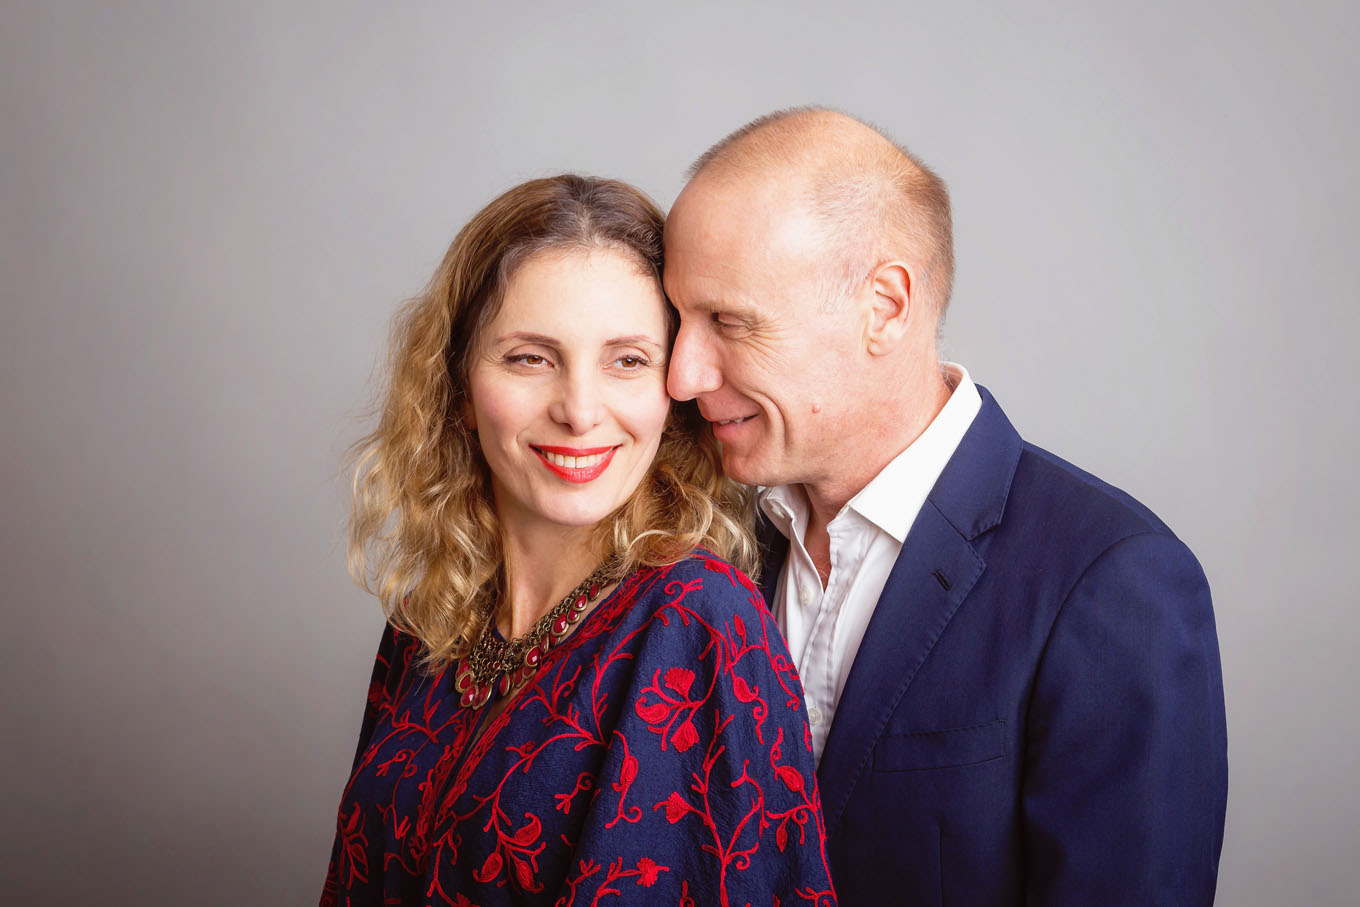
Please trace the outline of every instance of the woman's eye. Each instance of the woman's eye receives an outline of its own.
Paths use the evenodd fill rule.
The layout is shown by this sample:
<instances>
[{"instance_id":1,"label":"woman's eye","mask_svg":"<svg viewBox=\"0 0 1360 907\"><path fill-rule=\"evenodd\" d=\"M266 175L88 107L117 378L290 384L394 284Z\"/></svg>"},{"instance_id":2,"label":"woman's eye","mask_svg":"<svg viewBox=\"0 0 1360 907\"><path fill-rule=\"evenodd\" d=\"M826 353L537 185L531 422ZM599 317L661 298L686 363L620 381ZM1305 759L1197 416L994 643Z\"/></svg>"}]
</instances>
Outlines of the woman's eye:
<instances>
[{"instance_id":1,"label":"woman's eye","mask_svg":"<svg viewBox=\"0 0 1360 907\"><path fill-rule=\"evenodd\" d=\"M507 357L507 361L514 364L521 364L533 367L539 367L547 363L546 357L536 354L520 354Z\"/></svg>"},{"instance_id":2,"label":"woman's eye","mask_svg":"<svg viewBox=\"0 0 1360 907\"><path fill-rule=\"evenodd\" d=\"M647 361L637 356L624 356L615 361L617 364L628 370L634 370L647 366Z\"/></svg>"}]
</instances>

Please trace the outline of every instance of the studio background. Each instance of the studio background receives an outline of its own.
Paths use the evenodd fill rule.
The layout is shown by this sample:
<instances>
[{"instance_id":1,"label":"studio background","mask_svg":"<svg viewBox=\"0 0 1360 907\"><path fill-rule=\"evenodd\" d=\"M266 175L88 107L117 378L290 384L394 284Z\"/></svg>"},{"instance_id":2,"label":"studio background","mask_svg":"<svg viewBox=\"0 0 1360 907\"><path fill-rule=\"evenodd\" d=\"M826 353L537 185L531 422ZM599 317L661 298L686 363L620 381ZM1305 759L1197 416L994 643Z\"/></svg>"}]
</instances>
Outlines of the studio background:
<instances>
[{"instance_id":1,"label":"studio background","mask_svg":"<svg viewBox=\"0 0 1360 907\"><path fill-rule=\"evenodd\" d=\"M393 309L421 288L459 226L491 197L522 179L573 169L633 181L669 206L693 157L748 118L795 103L835 105L877 123L937 168L953 190L959 270L944 348L992 390L1024 436L1133 493L1160 514L1200 557L1214 592L1228 706L1231 784L1218 902L1226 905L1347 904L1358 890L1357 730L1350 671L1357 649L1357 356L1357 8L1343 3L686 3L182 3L154 0L109 4L5 0L0 17L0 643L1 890L10 904L306 904L318 897L381 623L374 603L346 579L342 531L348 487L336 474L342 449L362 432Z\"/></svg>"}]
</instances>

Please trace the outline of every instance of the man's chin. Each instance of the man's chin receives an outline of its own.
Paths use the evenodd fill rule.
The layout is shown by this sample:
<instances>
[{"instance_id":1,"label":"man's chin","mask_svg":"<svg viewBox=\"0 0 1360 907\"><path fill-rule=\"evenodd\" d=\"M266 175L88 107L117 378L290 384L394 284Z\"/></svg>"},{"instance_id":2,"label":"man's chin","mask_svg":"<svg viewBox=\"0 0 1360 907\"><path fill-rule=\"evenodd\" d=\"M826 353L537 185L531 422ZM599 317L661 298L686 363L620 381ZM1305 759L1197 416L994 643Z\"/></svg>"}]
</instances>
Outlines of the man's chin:
<instances>
[{"instance_id":1,"label":"man's chin","mask_svg":"<svg viewBox=\"0 0 1360 907\"><path fill-rule=\"evenodd\" d=\"M722 465L726 477L740 483L753 486L779 484L777 476L768 466L750 458L731 454L724 449L722 459Z\"/></svg>"}]
</instances>

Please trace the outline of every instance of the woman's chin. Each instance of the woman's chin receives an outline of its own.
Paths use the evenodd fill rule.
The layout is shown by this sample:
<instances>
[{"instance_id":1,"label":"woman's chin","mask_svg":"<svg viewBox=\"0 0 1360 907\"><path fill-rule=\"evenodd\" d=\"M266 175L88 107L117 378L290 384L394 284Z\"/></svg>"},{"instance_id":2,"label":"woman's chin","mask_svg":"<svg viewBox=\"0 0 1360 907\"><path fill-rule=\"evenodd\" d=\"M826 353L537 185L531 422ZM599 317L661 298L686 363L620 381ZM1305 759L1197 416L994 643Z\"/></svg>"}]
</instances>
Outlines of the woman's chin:
<instances>
[{"instance_id":1,"label":"woman's chin","mask_svg":"<svg viewBox=\"0 0 1360 907\"><path fill-rule=\"evenodd\" d=\"M579 530L592 529L607 518L616 510L618 505L614 502L602 503L578 503L573 502L561 506L545 507L533 514L533 518L546 527L555 527L562 530Z\"/></svg>"}]
</instances>

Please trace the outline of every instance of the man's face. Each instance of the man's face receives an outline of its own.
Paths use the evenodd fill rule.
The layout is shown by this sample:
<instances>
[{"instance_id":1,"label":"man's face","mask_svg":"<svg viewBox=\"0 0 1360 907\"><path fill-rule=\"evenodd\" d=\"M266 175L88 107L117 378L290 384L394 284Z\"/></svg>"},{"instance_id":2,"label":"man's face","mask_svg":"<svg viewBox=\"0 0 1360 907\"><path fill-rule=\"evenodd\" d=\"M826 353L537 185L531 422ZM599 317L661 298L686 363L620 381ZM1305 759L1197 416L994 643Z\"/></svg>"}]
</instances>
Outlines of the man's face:
<instances>
[{"instance_id":1,"label":"man's face","mask_svg":"<svg viewBox=\"0 0 1360 907\"><path fill-rule=\"evenodd\" d=\"M713 424L727 474L744 483L766 485L824 482L866 426L855 426L856 358L862 356L860 307L854 297L828 309L824 277L828 268L821 231L812 218L780 198L780 186L717 181L700 176L687 187L672 210L665 232L665 291L681 315L666 387L676 400L696 399L703 416Z\"/></svg>"}]
</instances>

